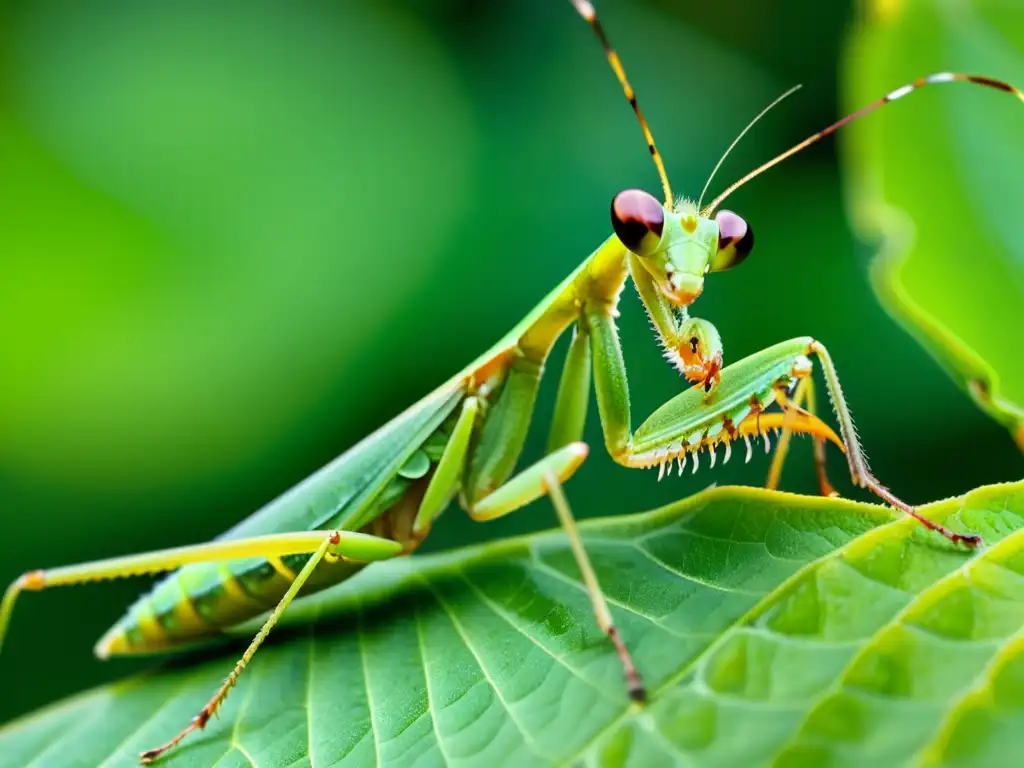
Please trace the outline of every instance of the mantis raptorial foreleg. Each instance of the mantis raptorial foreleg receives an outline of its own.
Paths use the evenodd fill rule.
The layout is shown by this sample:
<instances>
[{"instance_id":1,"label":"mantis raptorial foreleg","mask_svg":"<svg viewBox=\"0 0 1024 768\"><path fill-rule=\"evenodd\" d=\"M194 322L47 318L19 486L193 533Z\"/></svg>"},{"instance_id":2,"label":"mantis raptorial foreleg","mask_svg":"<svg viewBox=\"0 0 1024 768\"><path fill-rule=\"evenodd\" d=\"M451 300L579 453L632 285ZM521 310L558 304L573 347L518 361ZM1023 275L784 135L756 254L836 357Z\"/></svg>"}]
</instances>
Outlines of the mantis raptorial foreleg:
<instances>
[{"instance_id":1,"label":"mantis raptorial foreleg","mask_svg":"<svg viewBox=\"0 0 1024 768\"><path fill-rule=\"evenodd\" d=\"M721 372L721 384L708 395L708 404L714 403L716 392L729 391L733 396L741 394L756 396L756 387L744 392L745 381L756 382L759 371L768 372L791 359L796 362L799 357L812 354L818 358L822 366L828 390L840 428L841 442L846 454L853 483L870 491L894 507L915 518L930 530L940 533L954 543L962 543L973 546L982 542L979 536L956 533L923 516L913 507L900 499L883 486L871 472L855 431L849 407L843 395L834 364L825 346L813 339L805 338L783 343L739 361ZM641 462L650 452L674 448L678 443L667 437L660 444L648 442L645 453L639 455L631 430L628 384L612 310L607 303L597 302L587 311L587 322L593 341L595 388L608 451L618 462L628 466L650 466ZM679 396L653 415L648 422L657 422L659 434L673 435L684 443L687 426L699 426L701 410L690 407L686 412L689 419L672 420L672 404L676 402L692 406L693 398ZM794 410L777 422L779 426L808 415ZM742 372L744 382L727 382L730 372ZM809 369L799 377L810 374Z\"/></svg>"},{"instance_id":2,"label":"mantis raptorial foreleg","mask_svg":"<svg viewBox=\"0 0 1024 768\"><path fill-rule=\"evenodd\" d=\"M718 382L723 362L722 342L716 327L709 321L689 316L687 307L674 305L668 302L649 272L635 255L629 253L628 260L631 275L663 348L665 356L687 380L708 390Z\"/></svg>"},{"instance_id":3,"label":"mantis raptorial foreleg","mask_svg":"<svg viewBox=\"0 0 1024 768\"><path fill-rule=\"evenodd\" d=\"M549 440L550 454L509 479L501 471L514 465L526 433L506 423L511 417L528 421L532 416L539 370L525 355L515 370L514 386L505 385L490 416L498 420L484 426L484 435L469 461L463 503L473 520L486 521L508 514L548 493L569 539L598 624L615 646L623 666L630 698L642 702L645 694L636 668L616 629L560 485L574 473L589 453L586 444L580 441L587 411L591 375L593 371L606 447L617 461L631 467L640 457L631 431L628 383L614 322L614 301L599 299L581 303L581 312L563 368ZM811 371L802 362L810 340L792 344L773 356L770 352L750 376L745 365L717 372L716 379L726 378L726 390L739 380L738 403L750 413L749 401L759 404L754 416L759 417L764 388L770 392L796 367L804 377ZM707 418L716 414L714 407L668 417L662 429L677 429L692 437L695 429L704 438L729 422L724 410L717 422ZM445 455L466 456L471 430L465 426L466 410L460 416ZM796 407L797 421L787 424L788 428L838 438L813 416ZM759 434L760 421L757 417L731 426L737 439ZM645 451L667 451L679 442L670 436L643 446ZM763 416L765 427L780 426L785 413ZM690 328L700 324L715 331L706 321L690 321ZM491 440L486 437L490 425Z\"/></svg>"}]
</instances>

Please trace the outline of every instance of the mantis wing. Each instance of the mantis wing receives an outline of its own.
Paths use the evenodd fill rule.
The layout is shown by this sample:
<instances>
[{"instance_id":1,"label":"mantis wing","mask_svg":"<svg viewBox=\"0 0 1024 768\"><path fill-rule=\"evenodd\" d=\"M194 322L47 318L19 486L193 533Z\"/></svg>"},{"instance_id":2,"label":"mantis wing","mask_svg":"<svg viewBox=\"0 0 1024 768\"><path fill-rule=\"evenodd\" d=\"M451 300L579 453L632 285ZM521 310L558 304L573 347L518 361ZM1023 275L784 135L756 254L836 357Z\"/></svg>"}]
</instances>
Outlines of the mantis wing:
<instances>
[{"instance_id":1,"label":"mantis wing","mask_svg":"<svg viewBox=\"0 0 1024 768\"><path fill-rule=\"evenodd\" d=\"M259 535L322 528L330 519L334 528L351 529L348 525L382 490L427 438L453 411L463 396L460 387L449 385L436 390L304 480L275 499L219 537L223 539L236 539Z\"/></svg>"}]
</instances>

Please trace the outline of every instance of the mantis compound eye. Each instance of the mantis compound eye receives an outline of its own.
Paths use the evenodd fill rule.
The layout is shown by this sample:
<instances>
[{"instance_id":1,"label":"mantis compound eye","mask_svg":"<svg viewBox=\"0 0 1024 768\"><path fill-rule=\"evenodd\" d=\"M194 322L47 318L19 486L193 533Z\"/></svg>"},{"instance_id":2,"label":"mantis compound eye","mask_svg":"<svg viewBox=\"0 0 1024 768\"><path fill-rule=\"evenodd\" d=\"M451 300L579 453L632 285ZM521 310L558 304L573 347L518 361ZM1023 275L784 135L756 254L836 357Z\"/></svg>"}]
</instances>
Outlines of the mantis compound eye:
<instances>
[{"instance_id":1,"label":"mantis compound eye","mask_svg":"<svg viewBox=\"0 0 1024 768\"><path fill-rule=\"evenodd\" d=\"M611 216L613 228L620 241L632 252L641 256L648 255L654 251L661 240L664 225L665 211L661 204L652 196L642 190L631 189L621 192L613 198L611 205Z\"/></svg>"},{"instance_id":2,"label":"mantis compound eye","mask_svg":"<svg viewBox=\"0 0 1024 768\"><path fill-rule=\"evenodd\" d=\"M723 271L734 267L744 261L753 248L754 240L752 230L743 218L728 210L722 210L716 215L715 220L719 228L719 239L717 253L711 258L710 267L711 271Z\"/></svg>"}]
</instances>

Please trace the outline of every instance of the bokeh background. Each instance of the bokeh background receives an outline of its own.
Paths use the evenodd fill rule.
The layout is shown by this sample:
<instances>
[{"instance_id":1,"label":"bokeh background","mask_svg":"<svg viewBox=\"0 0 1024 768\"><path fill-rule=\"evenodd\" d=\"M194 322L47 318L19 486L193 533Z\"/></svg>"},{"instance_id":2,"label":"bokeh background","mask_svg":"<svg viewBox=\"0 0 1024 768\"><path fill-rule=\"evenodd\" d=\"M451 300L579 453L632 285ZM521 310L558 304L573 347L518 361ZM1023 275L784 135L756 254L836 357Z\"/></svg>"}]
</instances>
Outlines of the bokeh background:
<instances>
[{"instance_id":1,"label":"bokeh background","mask_svg":"<svg viewBox=\"0 0 1024 768\"><path fill-rule=\"evenodd\" d=\"M495 340L607 236L609 199L625 186L658 187L643 141L595 39L566 3L553 0L262 3L34 2L5 3L0 23L0 583L30 569L209 539L284 490L435 387ZM828 343L879 477L907 499L918 503L1020 475L1020 456L1004 431L984 417L913 341L883 313L866 283L872 244L856 241L847 224L834 144L827 141L749 186L729 201L757 232L757 249L740 270L712 277L695 311L719 325L730 361L792 335L812 334ZM713 190L834 119L838 111L837 74L851 7L805 0L625 3L608 0L599 6L654 130L677 190L696 196L720 153L756 112L794 82L806 87L767 117L731 156ZM0 665L0 720L147 663L94 661L90 647L146 584L136 580L30 595L20 603ZM622 470L597 450L568 488L580 517L645 510L714 483L761 484L768 466L764 456L658 484L653 474ZM679 378L663 363L632 289L624 295L621 326L637 421L680 389ZM434 530L428 550L554 525L544 503L484 527L451 510ZM809 445L798 443L783 479L786 489L814 491ZM544 386L527 458L540 456L557 378ZM842 458L831 455L834 481L852 494ZM870 119L904 120L910 103ZM601 445L596 417L587 436Z\"/></svg>"}]
</instances>

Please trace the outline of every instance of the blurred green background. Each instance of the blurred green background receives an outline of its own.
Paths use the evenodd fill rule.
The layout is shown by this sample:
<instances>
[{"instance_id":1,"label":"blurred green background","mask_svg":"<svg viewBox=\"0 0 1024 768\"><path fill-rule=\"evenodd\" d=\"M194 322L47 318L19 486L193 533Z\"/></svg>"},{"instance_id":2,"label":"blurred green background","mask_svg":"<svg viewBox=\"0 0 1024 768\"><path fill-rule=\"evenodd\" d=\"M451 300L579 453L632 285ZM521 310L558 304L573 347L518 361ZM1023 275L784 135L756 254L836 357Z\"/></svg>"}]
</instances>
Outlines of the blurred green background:
<instances>
[{"instance_id":1,"label":"blurred green background","mask_svg":"<svg viewBox=\"0 0 1024 768\"><path fill-rule=\"evenodd\" d=\"M208 539L277 495L433 388L492 343L607 235L610 197L626 186L658 187L641 135L592 34L563 1L238 4L39 1L5 4L0 20L0 582L35 568ZM987 419L879 307L866 282L871 245L856 242L846 224L834 143L822 143L731 198L756 231L758 247L742 269L712 278L695 311L719 325L730 361L783 338L810 333L829 344L877 474L908 501L923 502L1020 475L1020 457L1005 431ZM852 12L845 2L606 2L599 6L651 123L677 190L696 196L719 154L757 111L794 82L806 88L766 118L731 157L712 191L836 117L838 60ZM95 662L91 645L146 585L133 580L29 596L20 603L0 665L0 720L141 665L130 661ZM579 516L646 510L713 483L763 483L766 457L657 484L654 475L620 469L598 450L568 488ZM621 326L637 421L680 389L679 377L664 364L631 288L624 295ZM451 509L426 545L430 550L554 525L549 507L539 504L516 516L481 527ZM783 480L787 489L814 491L808 444L799 443ZM544 386L528 458L540 456L556 379ZM833 480L850 492L841 457L831 455ZM910 105L870 118L899 121ZM587 438L601 445L594 410Z\"/></svg>"}]
</instances>

